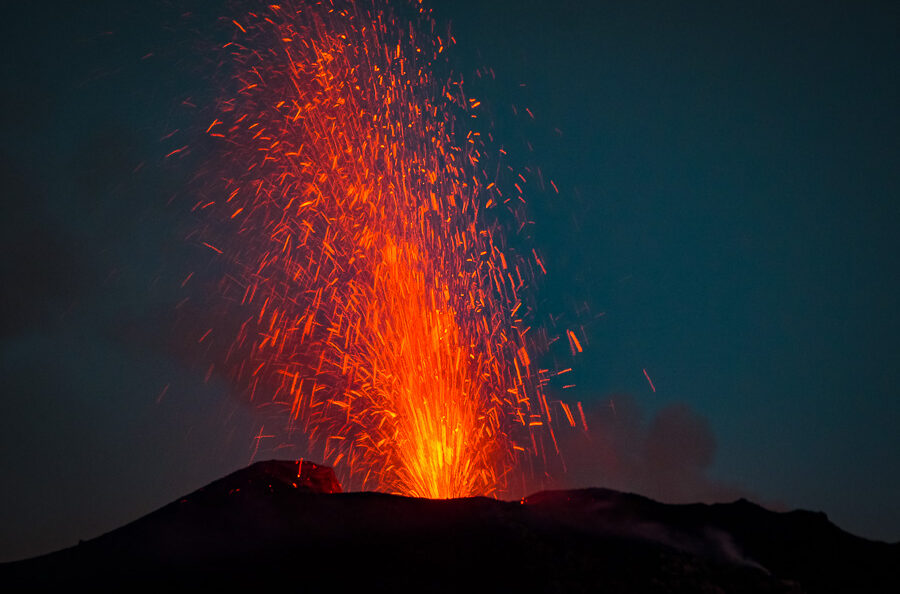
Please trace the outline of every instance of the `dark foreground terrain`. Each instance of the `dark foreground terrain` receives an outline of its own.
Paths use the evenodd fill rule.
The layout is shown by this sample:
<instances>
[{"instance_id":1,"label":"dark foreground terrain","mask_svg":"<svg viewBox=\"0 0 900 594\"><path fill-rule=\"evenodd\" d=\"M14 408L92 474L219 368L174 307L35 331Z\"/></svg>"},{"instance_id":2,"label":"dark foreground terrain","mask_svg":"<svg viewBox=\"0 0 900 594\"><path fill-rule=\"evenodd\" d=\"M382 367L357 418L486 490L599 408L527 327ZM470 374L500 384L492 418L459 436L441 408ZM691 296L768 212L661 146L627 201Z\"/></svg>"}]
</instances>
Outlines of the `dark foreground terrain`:
<instances>
[{"instance_id":1,"label":"dark foreground terrain","mask_svg":"<svg viewBox=\"0 0 900 594\"><path fill-rule=\"evenodd\" d=\"M868 541L839 530L824 514L799 511L777 514L744 500L728 504L665 505L640 496L601 489L542 492L515 503L490 499L424 500L373 493L342 493L330 469L307 463L272 461L253 464L109 534L52 554L0 566L0 589L6 592L28 589L71 591L83 586L98 589L189 589L263 592L262 588L285 588L295 592L612 592L900 592L900 545Z\"/></svg>"}]
</instances>

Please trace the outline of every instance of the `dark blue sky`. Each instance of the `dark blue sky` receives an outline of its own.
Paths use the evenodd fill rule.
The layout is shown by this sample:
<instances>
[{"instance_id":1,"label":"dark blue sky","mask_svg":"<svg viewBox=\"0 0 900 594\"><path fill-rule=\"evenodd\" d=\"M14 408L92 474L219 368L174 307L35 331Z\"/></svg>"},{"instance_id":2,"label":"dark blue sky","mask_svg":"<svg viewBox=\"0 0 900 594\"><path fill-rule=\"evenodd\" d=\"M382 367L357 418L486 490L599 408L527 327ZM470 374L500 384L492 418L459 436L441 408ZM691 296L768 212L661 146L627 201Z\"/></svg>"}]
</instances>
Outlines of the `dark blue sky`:
<instances>
[{"instance_id":1,"label":"dark blue sky","mask_svg":"<svg viewBox=\"0 0 900 594\"><path fill-rule=\"evenodd\" d=\"M560 187L560 195L533 195L534 240L551 268L540 298L544 313L570 313L585 302L598 318L587 329L589 344L576 369L578 386L565 397L589 402L601 429L624 436L614 448L640 449L689 427L703 479L773 503L826 511L843 528L871 538L900 541L900 418L897 303L900 242L900 87L897 73L900 15L895 3L819 2L468 2L434 1L437 19L454 23L454 63L463 74L488 65L498 77L489 84L467 78L496 119L496 135L521 164L537 166ZM192 141L197 117L181 103L187 96L200 105L212 95L202 45L214 36L215 17L230 12L218 3L50 3L17 6L3 21L0 173L3 177L0 311L0 468L6 481L0 504L0 560L38 553L111 529L247 462L258 418L229 398L230 386L217 375L204 384L205 367L179 349L174 305L186 295L179 285L187 272L209 270L209 258L181 238L192 223L179 206L202 150L173 163L162 155ZM641 490L646 482L584 471L577 480ZM610 398L619 404L622 421L603 417ZM512 105L531 108L536 120L512 116ZM649 493L677 499L672 484Z\"/></svg>"},{"instance_id":2,"label":"dark blue sky","mask_svg":"<svg viewBox=\"0 0 900 594\"><path fill-rule=\"evenodd\" d=\"M563 191L556 204L535 203L537 243L551 261L552 290L561 301L583 299L605 317L591 329L591 349L580 363L578 397L588 399L628 392L650 411L680 401L710 421L718 446L711 475L740 485L760 498L827 511L842 527L891 541L900 538L900 420L897 299L900 216L900 112L898 8L887 3L815 2L768 3L560 2L551 10L538 2L500 3L459 11L453 25L463 53L474 46L509 86L501 94L531 108L538 120L529 132L544 171ZM652 393L642 371L645 367L658 389Z\"/></svg>"}]
</instances>

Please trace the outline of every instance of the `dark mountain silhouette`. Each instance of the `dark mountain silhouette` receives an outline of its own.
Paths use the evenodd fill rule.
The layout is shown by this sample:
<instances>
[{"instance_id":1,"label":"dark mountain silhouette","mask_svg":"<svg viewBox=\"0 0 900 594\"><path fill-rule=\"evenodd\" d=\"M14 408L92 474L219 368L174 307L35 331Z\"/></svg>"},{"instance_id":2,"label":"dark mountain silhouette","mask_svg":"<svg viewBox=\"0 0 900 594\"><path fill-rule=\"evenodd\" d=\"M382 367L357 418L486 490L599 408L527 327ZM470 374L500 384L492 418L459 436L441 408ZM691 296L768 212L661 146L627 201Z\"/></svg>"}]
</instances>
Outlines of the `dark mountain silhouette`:
<instances>
[{"instance_id":1,"label":"dark mountain silhouette","mask_svg":"<svg viewBox=\"0 0 900 594\"><path fill-rule=\"evenodd\" d=\"M306 462L269 461L253 464L121 528L74 547L32 559L0 565L0 583L17 588L196 588L234 591L247 588L286 587L299 591L484 592L897 592L900 585L900 545L874 542L850 535L829 522L825 514L802 511L775 513L745 500L727 504L666 505L637 495L602 489L541 492L514 503L484 498L425 500L375 493L342 493L331 469Z\"/></svg>"}]
</instances>

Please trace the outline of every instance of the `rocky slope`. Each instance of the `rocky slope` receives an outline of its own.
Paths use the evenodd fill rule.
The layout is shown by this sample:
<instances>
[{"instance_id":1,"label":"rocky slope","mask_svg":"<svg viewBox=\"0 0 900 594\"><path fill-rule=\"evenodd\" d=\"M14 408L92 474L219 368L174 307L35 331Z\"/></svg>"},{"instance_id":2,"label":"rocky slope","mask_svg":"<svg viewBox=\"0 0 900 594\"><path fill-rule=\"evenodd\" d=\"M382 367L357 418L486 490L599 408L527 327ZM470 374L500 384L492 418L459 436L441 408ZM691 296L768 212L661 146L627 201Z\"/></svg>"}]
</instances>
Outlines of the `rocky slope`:
<instances>
[{"instance_id":1,"label":"rocky slope","mask_svg":"<svg viewBox=\"0 0 900 594\"><path fill-rule=\"evenodd\" d=\"M33 559L0 565L0 583L17 588L72 588L80 585L105 588L214 588L227 591L286 586L298 591L499 592L896 592L900 586L900 545L868 541L839 530L822 514L800 511L778 514L743 500L728 504L665 505L640 496L601 489L540 492L516 503L490 499L424 500L374 493L342 493L331 469L306 462L272 461L258 463L217 481L126 526L75 547Z\"/></svg>"}]
</instances>

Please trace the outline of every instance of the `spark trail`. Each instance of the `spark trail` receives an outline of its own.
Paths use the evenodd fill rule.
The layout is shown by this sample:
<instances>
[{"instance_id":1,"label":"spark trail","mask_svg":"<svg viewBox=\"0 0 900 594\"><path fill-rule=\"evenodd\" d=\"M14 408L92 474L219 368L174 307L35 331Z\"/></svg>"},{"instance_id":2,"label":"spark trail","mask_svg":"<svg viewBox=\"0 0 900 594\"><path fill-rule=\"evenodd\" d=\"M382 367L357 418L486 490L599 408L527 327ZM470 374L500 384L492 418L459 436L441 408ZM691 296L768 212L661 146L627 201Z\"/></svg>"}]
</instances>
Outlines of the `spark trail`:
<instances>
[{"instance_id":1,"label":"spark trail","mask_svg":"<svg viewBox=\"0 0 900 594\"><path fill-rule=\"evenodd\" d=\"M231 94L222 98L206 133L225 144L225 157L215 169L220 180L195 207L207 223L201 235L228 261L229 273L221 286L230 317L243 320L227 356L235 376L254 401L274 403L283 409L293 431L301 431L353 486L432 498L504 493L524 463L554 446L550 410L543 389L548 375L531 361L547 346L546 333L527 327L532 310L528 295L540 263L532 251L518 250L508 241L524 226L521 190L502 195L498 154L489 154L475 125L479 101L466 96L460 80L441 80L434 73L448 68L443 54L454 39L437 34L430 13L419 4L368 0L356 3L335 2L269 5L234 19L234 40L223 48L223 68L229 69Z\"/></svg>"}]
</instances>

